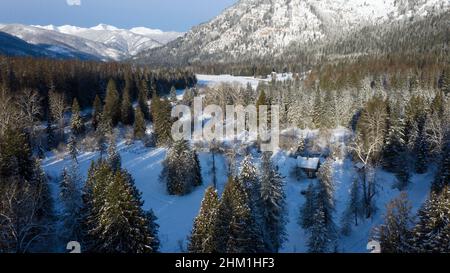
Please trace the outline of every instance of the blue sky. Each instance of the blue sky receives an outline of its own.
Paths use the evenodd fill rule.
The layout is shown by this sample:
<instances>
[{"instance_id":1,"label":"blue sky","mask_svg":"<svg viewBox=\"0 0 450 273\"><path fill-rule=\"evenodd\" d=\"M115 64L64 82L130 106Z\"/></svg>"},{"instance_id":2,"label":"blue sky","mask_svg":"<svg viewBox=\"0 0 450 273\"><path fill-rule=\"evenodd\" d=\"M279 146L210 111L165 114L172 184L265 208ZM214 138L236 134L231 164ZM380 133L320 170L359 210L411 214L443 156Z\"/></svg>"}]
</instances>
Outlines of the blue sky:
<instances>
[{"instance_id":1,"label":"blue sky","mask_svg":"<svg viewBox=\"0 0 450 273\"><path fill-rule=\"evenodd\" d=\"M0 23L14 23L48 25L48 24L61 25L67 24L88 27L94 26L103 23L113 25L122 28L129 28L139 26L143 26L153 28L158 28L164 30L187 31L193 26L209 20L238 0L0 0Z\"/></svg>"}]
</instances>

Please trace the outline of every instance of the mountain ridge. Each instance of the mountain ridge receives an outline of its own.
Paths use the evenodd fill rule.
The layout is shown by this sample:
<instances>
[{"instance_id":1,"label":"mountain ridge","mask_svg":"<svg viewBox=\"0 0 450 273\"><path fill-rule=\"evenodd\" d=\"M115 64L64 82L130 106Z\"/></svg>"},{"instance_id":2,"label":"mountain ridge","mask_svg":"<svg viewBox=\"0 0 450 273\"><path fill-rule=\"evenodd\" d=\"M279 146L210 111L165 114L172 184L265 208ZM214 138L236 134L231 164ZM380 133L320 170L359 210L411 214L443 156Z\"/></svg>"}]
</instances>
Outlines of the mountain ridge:
<instances>
[{"instance_id":1,"label":"mountain ridge","mask_svg":"<svg viewBox=\"0 0 450 273\"><path fill-rule=\"evenodd\" d=\"M78 55L92 56L89 59L107 61L119 61L127 59L136 54L144 50L162 46L183 34L176 32L165 32L143 27L138 27L128 30L104 24L100 24L90 28L85 28L68 25L59 26L49 25L45 26L35 25L9 24L0 24L0 30L16 37L30 44L36 45L47 50L69 57L77 58Z\"/></svg>"},{"instance_id":2,"label":"mountain ridge","mask_svg":"<svg viewBox=\"0 0 450 273\"><path fill-rule=\"evenodd\" d=\"M139 62L160 65L172 65L177 62L186 64L206 62L220 63L281 56L290 45L305 45L332 40L340 37L345 34L370 26L387 25L397 22L408 23L433 14L437 14L447 11L450 5L447 0L376 0L372 1L356 0L241 0L210 21L192 28L186 35L159 48L144 51L134 58Z\"/></svg>"},{"instance_id":3,"label":"mountain ridge","mask_svg":"<svg viewBox=\"0 0 450 273\"><path fill-rule=\"evenodd\" d=\"M0 31L0 54L8 55L13 56L28 56L45 58L49 58L66 59L70 57L66 54L63 54L53 51L47 49L43 46L35 45L28 43L27 42L7 33ZM84 60L90 60L96 57L76 52L72 52L73 56L79 59Z\"/></svg>"}]
</instances>

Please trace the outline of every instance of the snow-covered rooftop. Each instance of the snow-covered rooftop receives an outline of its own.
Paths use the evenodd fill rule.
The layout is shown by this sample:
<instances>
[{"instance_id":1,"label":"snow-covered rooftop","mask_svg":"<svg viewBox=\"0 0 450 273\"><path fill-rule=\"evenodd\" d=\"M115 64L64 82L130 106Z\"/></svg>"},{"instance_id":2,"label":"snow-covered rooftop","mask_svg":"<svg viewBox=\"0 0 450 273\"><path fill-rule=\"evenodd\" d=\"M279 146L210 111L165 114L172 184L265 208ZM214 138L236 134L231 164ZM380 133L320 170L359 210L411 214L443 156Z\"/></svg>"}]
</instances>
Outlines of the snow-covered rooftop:
<instances>
[{"instance_id":1,"label":"snow-covered rooftop","mask_svg":"<svg viewBox=\"0 0 450 273\"><path fill-rule=\"evenodd\" d=\"M297 160L298 165L300 168L307 169L318 169L320 158L316 158L312 157L308 158L309 157L298 157Z\"/></svg>"}]
</instances>

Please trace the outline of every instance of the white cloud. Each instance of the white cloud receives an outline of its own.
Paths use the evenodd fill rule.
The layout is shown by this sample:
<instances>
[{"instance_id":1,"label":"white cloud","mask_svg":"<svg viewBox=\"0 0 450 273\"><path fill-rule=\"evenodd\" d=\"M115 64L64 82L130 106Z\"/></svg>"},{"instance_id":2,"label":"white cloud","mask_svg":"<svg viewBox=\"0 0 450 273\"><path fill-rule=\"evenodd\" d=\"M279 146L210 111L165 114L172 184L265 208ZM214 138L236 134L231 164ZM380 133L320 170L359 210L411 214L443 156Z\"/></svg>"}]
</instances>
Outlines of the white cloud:
<instances>
[{"instance_id":1,"label":"white cloud","mask_svg":"<svg viewBox=\"0 0 450 273\"><path fill-rule=\"evenodd\" d=\"M70 6L81 6L81 0L66 0L67 4Z\"/></svg>"}]
</instances>

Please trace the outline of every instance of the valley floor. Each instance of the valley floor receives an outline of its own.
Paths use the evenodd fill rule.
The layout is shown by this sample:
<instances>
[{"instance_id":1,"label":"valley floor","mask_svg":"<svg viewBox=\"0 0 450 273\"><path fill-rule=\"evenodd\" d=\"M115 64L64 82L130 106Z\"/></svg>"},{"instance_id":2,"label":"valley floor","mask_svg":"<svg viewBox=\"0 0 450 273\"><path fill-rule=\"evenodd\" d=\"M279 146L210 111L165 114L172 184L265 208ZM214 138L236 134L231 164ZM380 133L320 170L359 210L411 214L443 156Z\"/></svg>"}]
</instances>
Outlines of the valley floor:
<instances>
[{"instance_id":1,"label":"valley floor","mask_svg":"<svg viewBox=\"0 0 450 273\"><path fill-rule=\"evenodd\" d=\"M195 189L191 194L181 197L168 195L165 186L158 180L162 169L162 162L166 154L166 149L158 148L146 148L140 141L127 146L124 141L118 141L118 149L122 159L122 166L132 174L145 202L144 209L153 209L158 218L157 222L160 226L159 233L162 252L182 252L186 250L187 240L193 225L193 221L198 212L206 188L212 184L212 154L204 153L199 154L202 171L203 185ZM273 154L274 163L278 166L280 171L285 178L285 189L288 207L287 240L280 252L293 253L307 251L306 243L307 235L298 224L300 209L306 198L300 193L307 188L310 183L315 183L316 180L293 178L291 172L296 163L296 159L287 155L284 151L279 151ZM356 227L348 237L340 236L338 252L369 252L366 248L373 227L381 224L385 210L385 205L401 193L393 187L396 178L391 174L378 169L377 174L378 187L376 200L378 209L373 217L362 222ZM334 162L334 169L336 209L334 220L339 226L341 217L348 201L352 178L355 174L354 163L349 159ZM42 164L51 182L51 188L56 207L56 213L60 212L58 199L60 177L64 167L69 166L70 162L69 156L62 158L49 154ZM408 196L412 204L414 213L428 197L430 186L434 173L432 169L427 173L423 175L413 175L411 183L407 189ZM214 76L198 75L199 84L214 84L222 81L255 82L250 78L226 76ZM227 178L225 157L221 155L216 155L218 191L222 192ZM91 160L96 160L100 157L98 153L87 152L81 153L78 158L81 174L85 180ZM334 130L334 136L345 133L345 129ZM255 163L259 163L260 155L254 153Z\"/></svg>"}]
</instances>

